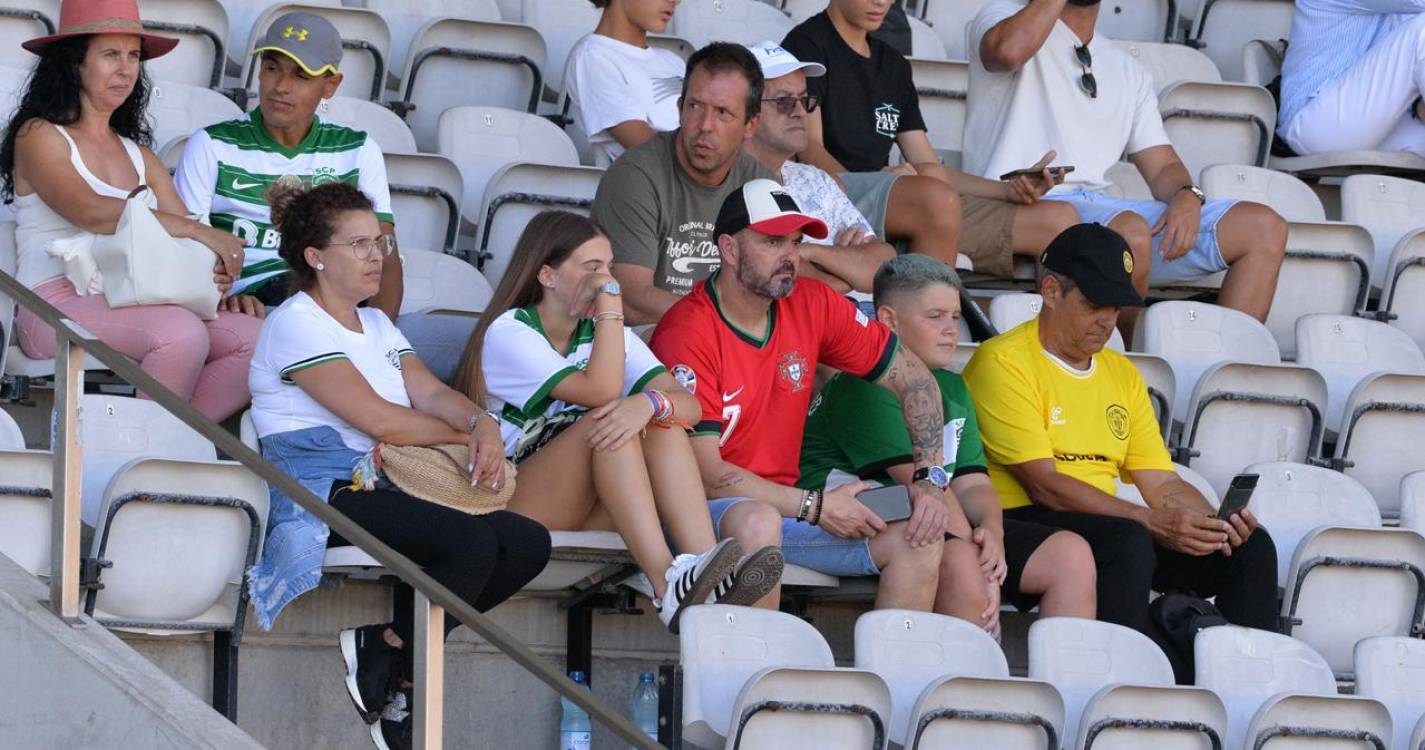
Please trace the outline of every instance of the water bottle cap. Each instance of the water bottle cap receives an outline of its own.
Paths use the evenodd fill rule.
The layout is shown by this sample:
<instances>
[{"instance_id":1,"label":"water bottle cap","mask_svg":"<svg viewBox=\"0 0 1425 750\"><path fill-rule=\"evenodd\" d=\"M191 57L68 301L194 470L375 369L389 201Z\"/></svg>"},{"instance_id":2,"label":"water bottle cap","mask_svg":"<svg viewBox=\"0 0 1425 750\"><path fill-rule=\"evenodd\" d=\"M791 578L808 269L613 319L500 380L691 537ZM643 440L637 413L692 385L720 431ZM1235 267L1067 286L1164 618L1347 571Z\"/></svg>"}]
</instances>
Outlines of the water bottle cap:
<instances>
[{"instance_id":1,"label":"water bottle cap","mask_svg":"<svg viewBox=\"0 0 1425 750\"><path fill-rule=\"evenodd\" d=\"M645 683L651 683L655 681L654 674L645 672L640 674L639 681Z\"/></svg>"},{"instance_id":2,"label":"water bottle cap","mask_svg":"<svg viewBox=\"0 0 1425 750\"><path fill-rule=\"evenodd\" d=\"M576 670L571 672L569 676L571 680L577 683L587 683L586 673L581 670Z\"/></svg>"}]
</instances>

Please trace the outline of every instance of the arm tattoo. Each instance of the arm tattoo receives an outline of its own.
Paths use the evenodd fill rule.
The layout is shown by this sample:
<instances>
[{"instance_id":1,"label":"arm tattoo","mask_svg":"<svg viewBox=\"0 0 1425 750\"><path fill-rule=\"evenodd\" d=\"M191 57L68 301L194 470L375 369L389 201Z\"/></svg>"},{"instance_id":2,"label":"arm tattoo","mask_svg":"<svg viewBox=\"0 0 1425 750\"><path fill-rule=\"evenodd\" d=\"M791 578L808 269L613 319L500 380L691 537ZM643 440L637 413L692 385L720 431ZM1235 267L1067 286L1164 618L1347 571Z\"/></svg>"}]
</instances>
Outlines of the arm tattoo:
<instances>
[{"instance_id":1,"label":"arm tattoo","mask_svg":"<svg viewBox=\"0 0 1425 750\"><path fill-rule=\"evenodd\" d=\"M730 488L739 484L744 480L740 473L733 471L729 471L718 478L716 482L708 488L708 492L718 492Z\"/></svg>"},{"instance_id":2,"label":"arm tattoo","mask_svg":"<svg viewBox=\"0 0 1425 750\"><path fill-rule=\"evenodd\" d=\"M910 438L913 460L917 466L943 465L943 440L944 418L938 384L923 363L905 348L901 348L894 357L884 383L886 387L896 394L901 404L905 425Z\"/></svg>"}]
</instances>

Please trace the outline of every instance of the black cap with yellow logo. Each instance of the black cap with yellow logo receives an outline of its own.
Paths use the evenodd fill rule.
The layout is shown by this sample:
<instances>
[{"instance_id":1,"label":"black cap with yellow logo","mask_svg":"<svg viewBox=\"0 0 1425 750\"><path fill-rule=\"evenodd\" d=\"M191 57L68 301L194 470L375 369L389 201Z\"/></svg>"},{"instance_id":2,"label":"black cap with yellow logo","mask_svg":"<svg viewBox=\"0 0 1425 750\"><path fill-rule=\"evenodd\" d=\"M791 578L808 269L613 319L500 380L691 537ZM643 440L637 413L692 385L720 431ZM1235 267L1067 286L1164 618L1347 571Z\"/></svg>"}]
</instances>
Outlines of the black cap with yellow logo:
<instances>
[{"instance_id":1,"label":"black cap with yellow logo","mask_svg":"<svg viewBox=\"0 0 1425 750\"><path fill-rule=\"evenodd\" d=\"M1083 223L1068 228L1054 239L1040 257L1044 268L1072 279L1087 299L1095 305L1119 307L1143 307L1145 302L1132 284L1134 261L1132 251L1124 238L1116 232L1099 224Z\"/></svg>"}]
</instances>

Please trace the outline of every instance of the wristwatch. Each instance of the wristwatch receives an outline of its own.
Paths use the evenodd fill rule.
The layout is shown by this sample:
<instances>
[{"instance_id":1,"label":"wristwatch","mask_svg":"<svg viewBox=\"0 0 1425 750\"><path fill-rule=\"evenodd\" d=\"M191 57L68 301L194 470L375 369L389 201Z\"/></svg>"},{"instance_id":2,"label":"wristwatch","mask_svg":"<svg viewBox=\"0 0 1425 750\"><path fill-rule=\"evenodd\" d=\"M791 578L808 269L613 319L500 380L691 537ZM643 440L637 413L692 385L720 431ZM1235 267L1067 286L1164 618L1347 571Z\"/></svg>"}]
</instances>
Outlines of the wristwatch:
<instances>
[{"instance_id":1,"label":"wristwatch","mask_svg":"<svg viewBox=\"0 0 1425 750\"><path fill-rule=\"evenodd\" d=\"M467 422L467 432L473 433L481 419L486 418L492 419L498 428L501 421L499 415L492 411L480 409L477 409L469 418Z\"/></svg>"},{"instance_id":2,"label":"wristwatch","mask_svg":"<svg viewBox=\"0 0 1425 750\"><path fill-rule=\"evenodd\" d=\"M1197 186L1190 184L1179 189L1179 193L1186 191L1191 193L1194 197L1198 199L1201 204L1205 205L1207 198L1204 192Z\"/></svg>"},{"instance_id":3,"label":"wristwatch","mask_svg":"<svg viewBox=\"0 0 1425 750\"><path fill-rule=\"evenodd\" d=\"M595 290L596 294L602 293L614 296L621 296L621 285L616 281L609 281L599 287Z\"/></svg>"},{"instance_id":4,"label":"wristwatch","mask_svg":"<svg viewBox=\"0 0 1425 750\"><path fill-rule=\"evenodd\" d=\"M950 482L949 477L943 467L938 466L921 467L913 473L912 482L926 481L941 489L947 488Z\"/></svg>"}]
</instances>

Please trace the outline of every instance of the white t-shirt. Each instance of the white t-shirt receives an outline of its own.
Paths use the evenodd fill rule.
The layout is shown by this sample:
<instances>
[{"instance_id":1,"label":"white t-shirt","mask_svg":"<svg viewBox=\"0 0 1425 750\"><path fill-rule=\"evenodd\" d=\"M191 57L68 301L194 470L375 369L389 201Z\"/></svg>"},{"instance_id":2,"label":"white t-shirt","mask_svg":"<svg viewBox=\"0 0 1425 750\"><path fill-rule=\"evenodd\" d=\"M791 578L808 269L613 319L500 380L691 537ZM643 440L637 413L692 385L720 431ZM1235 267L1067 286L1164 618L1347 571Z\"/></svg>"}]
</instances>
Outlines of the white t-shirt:
<instances>
[{"instance_id":1,"label":"white t-shirt","mask_svg":"<svg viewBox=\"0 0 1425 750\"><path fill-rule=\"evenodd\" d=\"M608 130L624 121L644 121L656 132L671 131L679 126L678 100L686 65L678 55L668 50L652 47L640 48L603 35L589 34L581 39L570 52L565 74L566 91L579 109L579 118L590 144L605 154L610 162L625 151Z\"/></svg>"},{"instance_id":2,"label":"white t-shirt","mask_svg":"<svg viewBox=\"0 0 1425 750\"><path fill-rule=\"evenodd\" d=\"M376 308L361 308L358 312L363 332L359 334L342 326L304 292L299 292L268 314L256 343L249 374L254 426L260 437L318 426L334 427L348 447L363 454L373 446L375 441L317 402L290 379L291 373L316 365L343 359L350 361L382 399L408 408L411 404L403 379L401 358L415 355L409 343L385 314Z\"/></svg>"},{"instance_id":3,"label":"white t-shirt","mask_svg":"<svg viewBox=\"0 0 1425 750\"><path fill-rule=\"evenodd\" d=\"M501 416L506 455L518 463L548 442L588 411L585 407L553 399L551 392L565 377L587 367L593 347L594 323L588 319L579 321L565 354L556 351L545 336L536 308L532 306L507 311L494 321L487 330L482 349L482 363L491 409ZM667 370L631 328L624 328L625 367L623 387L626 394L641 392L652 378Z\"/></svg>"},{"instance_id":4,"label":"white t-shirt","mask_svg":"<svg viewBox=\"0 0 1425 750\"><path fill-rule=\"evenodd\" d=\"M812 165L788 161L780 169L784 187L794 199L802 212L822 220L828 227L827 237L820 240L807 236L802 240L810 244L832 245L838 233L849 227L855 227L868 234L875 235L874 229L830 174Z\"/></svg>"},{"instance_id":5,"label":"white t-shirt","mask_svg":"<svg viewBox=\"0 0 1425 750\"><path fill-rule=\"evenodd\" d=\"M1125 155L1170 143L1162 123L1152 76L1119 45L1098 34L1089 43L1098 98L1090 98L1079 85L1083 71L1074 51L1081 41L1062 21L1058 20L1042 48L1017 72L991 73L985 69L979 53L982 38L996 25L1024 8L1019 2L995 2L982 9L966 31L970 64L968 112L964 141L963 167L969 173L992 179L1010 171L1031 166L1051 149L1058 151L1054 164L1076 166L1056 192L1078 189L1100 190L1111 186L1105 172Z\"/></svg>"}]
</instances>

